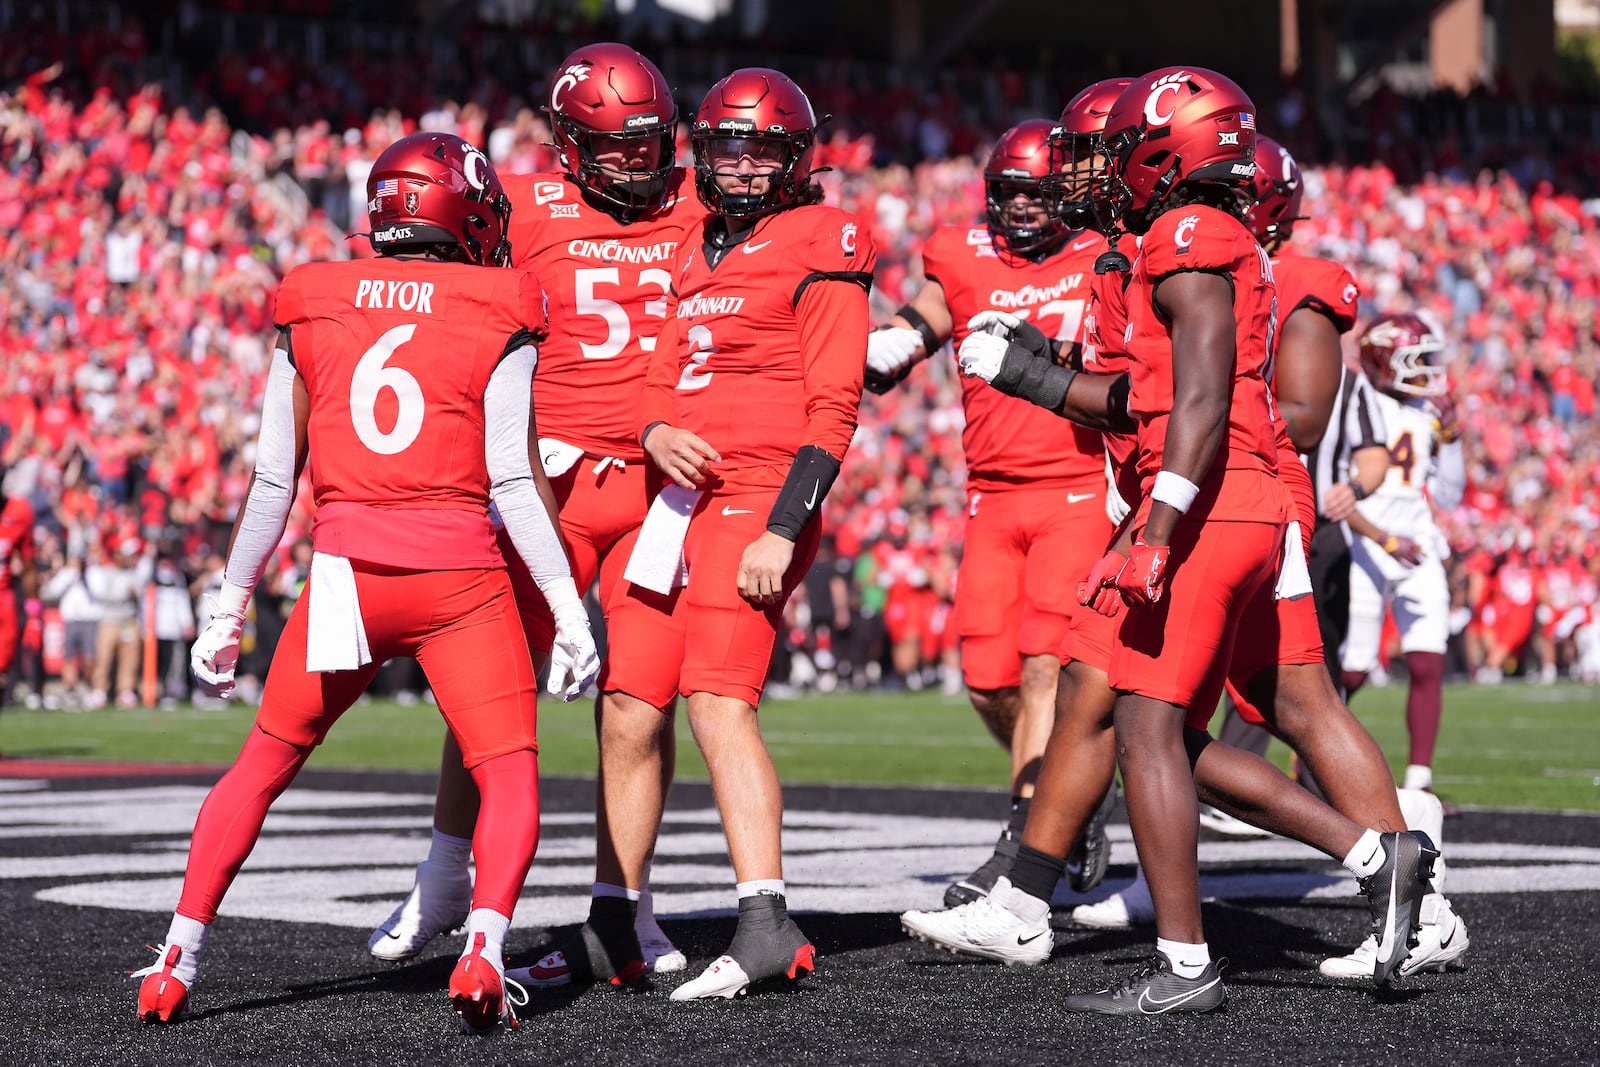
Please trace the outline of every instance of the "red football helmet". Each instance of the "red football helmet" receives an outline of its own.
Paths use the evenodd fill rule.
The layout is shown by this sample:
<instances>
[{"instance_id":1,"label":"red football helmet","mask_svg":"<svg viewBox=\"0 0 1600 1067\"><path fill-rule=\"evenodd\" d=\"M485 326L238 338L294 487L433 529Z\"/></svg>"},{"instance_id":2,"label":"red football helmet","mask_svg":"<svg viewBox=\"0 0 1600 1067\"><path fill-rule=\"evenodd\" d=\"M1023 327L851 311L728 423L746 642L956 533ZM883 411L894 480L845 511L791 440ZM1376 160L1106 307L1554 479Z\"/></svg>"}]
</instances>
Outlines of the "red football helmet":
<instances>
[{"instance_id":1,"label":"red football helmet","mask_svg":"<svg viewBox=\"0 0 1600 1067\"><path fill-rule=\"evenodd\" d=\"M1048 120L1036 119L1022 122L1003 133L992 150L984 170L988 226L996 242L1009 252L1021 255L1031 255L1061 244L1069 231L1051 209L1044 183L1051 173L1049 139L1054 124ZM1027 202L1017 201L1019 195L1027 197Z\"/></svg>"},{"instance_id":2,"label":"red football helmet","mask_svg":"<svg viewBox=\"0 0 1600 1067\"><path fill-rule=\"evenodd\" d=\"M507 266L512 252L506 233L512 206L490 161L482 151L452 133L416 133L391 144L374 163L367 180L370 244L379 255L415 253L432 246L456 246L462 259L473 264Z\"/></svg>"},{"instance_id":3,"label":"red football helmet","mask_svg":"<svg viewBox=\"0 0 1600 1067\"><path fill-rule=\"evenodd\" d=\"M1106 177L1094 189L1095 208L1135 233L1144 233L1179 184L1204 184L1235 188L1248 185L1255 173L1255 107L1249 97L1229 78L1202 68L1166 67L1138 78L1120 94L1105 122L1104 145L1108 160Z\"/></svg>"},{"instance_id":4,"label":"red football helmet","mask_svg":"<svg viewBox=\"0 0 1600 1067\"><path fill-rule=\"evenodd\" d=\"M662 204L674 164L677 110L669 84L655 65L628 45L602 42L576 50L561 62L552 81L548 108L554 140L563 166L580 186L602 201L631 212L647 212ZM621 150L621 165L602 165L597 156Z\"/></svg>"},{"instance_id":5,"label":"red football helmet","mask_svg":"<svg viewBox=\"0 0 1600 1067\"><path fill-rule=\"evenodd\" d=\"M1443 341L1421 317L1412 313L1403 313L1378 319L1362 334L1359 343L1360 366L1378 389L1391 395L1426 398L1438 397L1448 392L1446 372L1439 360L1444 348Z\"/></svg>"},{"instance_id":6,"label":"red football helmet","mask_svg":"<svg viewBox=\"0 0 1600 1067\"><path fill-rule=\"evenodd\" d=\"M810 185L818 124L807 96L789 77L774 69L753 67L738 69L711 87L698 112L691 138L695 156L696 186L701 200L713 214L736 218L754 218L800 203ZM772 173L766 193L725 193L719 186L711 157L714 146L720 155L744 153L758 159L777 157L780 166Z\"/></svg>"},{"instance_id":7,"label":"red football helmet","mask_svg":"<svg viewBox=\"0 0 1600 1067\"><path fill-rule=\"evenodd\" d=\"M1263 136L1257 138L1256 157L1257 169L1250 188L1254 201L1246 216L1245 223L1261 242L1273 250L1291 237L1294 222L1299 220L1304 191L1300 169L1291 155L1275 140Z\"/></svg>"},{"instance_id":8,"label":"red football helmet","mask_svg":"<svg viewBox=\"0 0 1600 1067\"><path fill-rule=\"evenodd\" d=\"M1068 228L1080 229L1094 222L1089 200L1091 185L1103 175L1106 160L1101 145L1106 120L1115 101L1132 82L1132 78L1113 78L1095 83L1080 92L1067 104L1049 135L1050 173L1045 186L1054 194L1056 211Z\"/></svg>"}]
</instances>

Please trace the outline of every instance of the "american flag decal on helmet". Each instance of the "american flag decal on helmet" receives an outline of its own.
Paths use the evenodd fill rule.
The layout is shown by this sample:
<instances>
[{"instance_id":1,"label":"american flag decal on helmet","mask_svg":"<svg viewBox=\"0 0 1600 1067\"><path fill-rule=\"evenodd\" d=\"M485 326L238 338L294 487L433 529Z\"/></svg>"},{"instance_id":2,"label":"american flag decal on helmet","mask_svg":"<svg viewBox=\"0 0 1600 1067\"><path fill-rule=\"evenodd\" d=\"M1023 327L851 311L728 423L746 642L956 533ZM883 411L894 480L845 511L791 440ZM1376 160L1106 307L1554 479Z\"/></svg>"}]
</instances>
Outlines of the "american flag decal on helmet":
<instances>
[{"instance_id":1,"label":"american flag decal on helmet","mask_svg":"<svg viewBox=\"0 0 1600 1067\"><path fill-rule=\"evenodd\" d=\"M375 187L375 196L383 196L396 195L399 191L398 179L392 178L380 180Z\"/></svg>"},{"instance_id":2,"label":"american flag decal on helmet","mask_svg":"<svg viewBox=\"0 0 1600 1067\"><path fill-rule=\"evenodd\" d=\"M1253 113L1249 112L1239 112L1239 124L1241 129L1246 130L1254 130L1256 127Z\"/></svg>"}]
</instances>

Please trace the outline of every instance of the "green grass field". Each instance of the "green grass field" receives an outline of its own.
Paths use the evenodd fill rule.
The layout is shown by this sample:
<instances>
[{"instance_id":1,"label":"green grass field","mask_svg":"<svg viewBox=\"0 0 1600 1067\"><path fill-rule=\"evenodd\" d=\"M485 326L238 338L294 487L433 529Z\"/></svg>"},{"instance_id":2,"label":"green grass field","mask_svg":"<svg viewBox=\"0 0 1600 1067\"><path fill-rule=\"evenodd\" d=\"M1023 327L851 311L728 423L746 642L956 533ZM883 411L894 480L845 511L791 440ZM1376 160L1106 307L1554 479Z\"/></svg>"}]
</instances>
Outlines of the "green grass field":
<instances>
[{"instance_id":1,"label":"green grass field","mask_svg":"<svg viewBox=\"0 0 1600 1067\"><path fill-rule=\"evenodd\" d=\"M872 693L767 702L761 713L766 736L784 781L1004 787L1008 763L962 696ZM1507 808L1600 810L1600 691L1572 686L1541 688L1508 685L1499 687L1456 686L1445 690L1445 719L1435 761L1436 790L1451 803ZM0 715L0 752L12 757L225 765L232 760L250 723L252 711L237 704L224 711L134 709L78 713L10 710ZM384 700L352 708L311 761L312 767L432 769L437 765L441 720L430 705L404 708ZM547 700L541 703L541 770L552 775L593 775L596 766L590 701L569 705ZM1405 761L1404 689L1391 688L1361 693L1354 705L1399 770ZM680 715L680 777L705 778L705 770ZM1287 751L1275 743L1272 754L1282 763Z\"/></svg>"}]
</instances>

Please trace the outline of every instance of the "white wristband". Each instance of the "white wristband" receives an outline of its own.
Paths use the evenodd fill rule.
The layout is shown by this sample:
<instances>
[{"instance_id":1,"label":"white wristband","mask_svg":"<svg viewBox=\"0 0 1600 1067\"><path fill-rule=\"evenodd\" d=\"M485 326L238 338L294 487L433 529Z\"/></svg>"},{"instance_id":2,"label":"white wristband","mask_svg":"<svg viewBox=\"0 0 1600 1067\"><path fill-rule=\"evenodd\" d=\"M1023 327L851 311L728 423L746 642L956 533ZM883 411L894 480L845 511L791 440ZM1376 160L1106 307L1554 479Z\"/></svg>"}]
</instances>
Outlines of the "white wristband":
<instances>
[{"instance_id":1,"label":"white wristband","mask_svg":"<svg viewBox=\"0 0 1600 1067\"><path fill-rule=\"evenodd\" d=\"M1156 475L1150 499L1167 504L1181 514L1186 513L1198 495L1199 487L1188 479L1173 472L1162 470Z\"/></svg>"}]
</instances>

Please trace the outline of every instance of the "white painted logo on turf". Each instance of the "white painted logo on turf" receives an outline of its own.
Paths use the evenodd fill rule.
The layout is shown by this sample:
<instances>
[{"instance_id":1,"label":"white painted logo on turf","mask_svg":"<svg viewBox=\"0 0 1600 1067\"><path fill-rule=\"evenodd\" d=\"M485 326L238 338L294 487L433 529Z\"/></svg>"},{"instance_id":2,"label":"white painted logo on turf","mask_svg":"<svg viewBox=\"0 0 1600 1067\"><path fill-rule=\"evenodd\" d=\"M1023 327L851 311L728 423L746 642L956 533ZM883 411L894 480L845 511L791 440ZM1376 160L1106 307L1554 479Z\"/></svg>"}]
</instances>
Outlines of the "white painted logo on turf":
<instances>
[{"instance_id":1,"label":"white painted logo on turf","mask_svg":"<svg viewBox=\"0 0 1600 1067\"><path fill-rule=\"evenodd\" d=\"M206 789L179 785L54 791L43 782L0 782L0 848L20 855L0 856L0 881L43 881L37 899L69 905L169 913L178 898L193 821ZM223 904L223 915L371 929L412 885L414 864L425 856L431 794L290 789L276 804L259 843ZM790 901L798 912L885 913L935 905L947 884L971 869L993 844L993 820L792 810L785 813L785 869ZM1355 896L1354 881L1337 865L1304 845L1277 839L1201 843L1202 894L1219 899L1341 899ZM1446 842L1451 895L1600 890L1600 847ZM732 912L731 872L716 811L668 811L652 874L657 913L670 916ZM574 834L545 833L523 903L544 924L577 923L586 916L593 869L592 816L586 813L545 813L546 828L571 827ZM130 839L106 851L59 853L64 840L91 838ZM1112 825L1113 863L1132 864L1135 854L1125 825ZM1261 864L1301 863L1301 869L1258 869ZM1102 888L1100 896L1122 886L1119 880ZM29 840L51 845L30 850Z\"/></svg>"}]
</instances>

